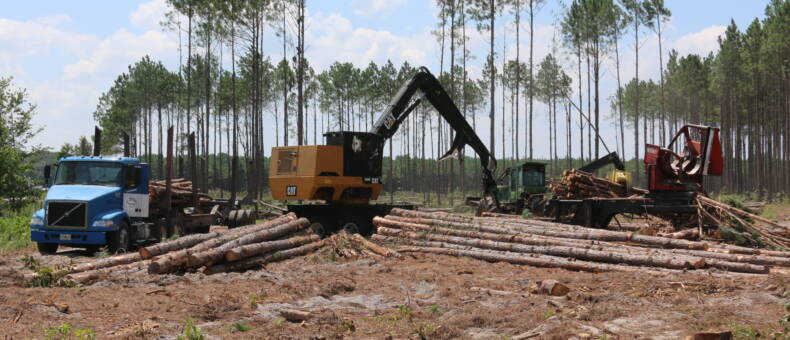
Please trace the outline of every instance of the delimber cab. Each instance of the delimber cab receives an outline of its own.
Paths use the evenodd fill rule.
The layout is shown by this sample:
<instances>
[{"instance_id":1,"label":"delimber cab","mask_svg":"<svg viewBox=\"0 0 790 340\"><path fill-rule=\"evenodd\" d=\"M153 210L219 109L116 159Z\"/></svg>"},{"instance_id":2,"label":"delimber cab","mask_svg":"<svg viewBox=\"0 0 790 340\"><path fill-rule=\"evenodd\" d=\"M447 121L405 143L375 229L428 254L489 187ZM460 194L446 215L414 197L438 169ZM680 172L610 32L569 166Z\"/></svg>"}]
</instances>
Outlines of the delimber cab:
<instances>
[{"instance_id":1,"label":"delimber cab","mask_svg":"<svg viewBox=\"0 0 790 340\"><path fill-rule=\"evenodd\" d=\"M410 206L381 204L371 205L370 201L378 198L383 185L381 179L384 142L393 136L400 125L417 106L425 100L431 104L456 133L450 149L441 159L457 155L468 145L478 154L481 165L481 175L483 190L483 202L489 202L486 206L498 209L496 182L493 175L496 169L496 160L481 141L437 79L426 68L421 67L400 89L392 99L387 109L378 119L369 132L332 132L325 134L326 145L317 145L273 148L269 178L269 184L273 199L290 201L311 200L325 201L321 204L305 204L289 205L288 210L311 220L313 230L321 234L342 228L352 232L370 233L372 229L371 220L373 216L386 214L394 207L412 208ZM412 101L412 97L418 93L419 97Z\"/></svg>"}]
</instances>

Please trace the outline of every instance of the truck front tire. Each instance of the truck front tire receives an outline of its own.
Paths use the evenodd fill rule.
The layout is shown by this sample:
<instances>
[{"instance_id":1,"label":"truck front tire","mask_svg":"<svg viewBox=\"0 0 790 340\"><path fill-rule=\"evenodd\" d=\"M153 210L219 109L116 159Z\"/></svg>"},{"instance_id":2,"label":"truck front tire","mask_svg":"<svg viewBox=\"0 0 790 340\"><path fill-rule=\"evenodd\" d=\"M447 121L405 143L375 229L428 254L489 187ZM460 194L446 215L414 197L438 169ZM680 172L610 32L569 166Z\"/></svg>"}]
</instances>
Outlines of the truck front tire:
<instances>
[{"instance_id":1,"label":"truck front tire","mask_svg":"<svg viewBox=\"0 0 790 340\"><path fill-rule=\"evenodd\" d=\"M131 243L129 229L125 222L117 231L112 232L108 233L108 252L113 254L116 253L122 253L127 252L130 248Z\"/></svg>"},{"instance_id":2,"label":"truck front tire","mask_svg":"<svg viewBox=\"0 0 790 340\"><path fill-rule=\"evenodd\" d=\"M37 248L40 254L43 255L49 255L54 254L58 251L59 244L55 243L47 243L37 242Z\"/></svg>"}]
</instances>

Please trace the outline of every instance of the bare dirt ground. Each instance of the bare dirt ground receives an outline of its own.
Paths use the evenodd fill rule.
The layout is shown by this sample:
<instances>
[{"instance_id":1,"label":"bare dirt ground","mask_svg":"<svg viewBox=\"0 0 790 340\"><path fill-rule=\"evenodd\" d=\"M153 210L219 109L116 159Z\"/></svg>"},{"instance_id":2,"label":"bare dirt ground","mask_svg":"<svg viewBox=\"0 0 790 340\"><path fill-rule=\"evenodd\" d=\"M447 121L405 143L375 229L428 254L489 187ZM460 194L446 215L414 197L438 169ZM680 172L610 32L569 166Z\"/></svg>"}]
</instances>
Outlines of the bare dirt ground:
<instances>
[{"instance_id":1,"label":"bare dirt ground","mask_svg":"<svg viewBox=\"0 0 790 340\"><path fill-rule=\"evenodd\" d=\"M93 260L83 250L67 249L54 256L43 257L30 250L3 254L0 259L0 339L42 338L48 328L68 323L75 329L91 328L99 339L174 339L183 333L186 320L191 318L208 339L505 339L531 331L532 339L677 339L704 330L735 330L745 334L759 329L765 337L768 329L780 329L779 321L785 314L784 305L790 302L790 276L783 274L743 276L736 279L686 273L659 276L633 273L584 273L433 255L407 255L403 258L329 258L320 253L272 264L261 270L208 276L197 273L155 276L131 275L76 288L27 288L21 275L31 272L24 268L24 257L32 255L46 267ZM570 287L571 291L565 298L528 294L528 288L533 282L553 278ZM304 322L289 322L280 317L280 309L310 311L316 317ZM477 287L519 293L504 296L481 293L471 287ZM238 324L247 325L248 331L237 331Z\"/></svg>"}]
</instances>

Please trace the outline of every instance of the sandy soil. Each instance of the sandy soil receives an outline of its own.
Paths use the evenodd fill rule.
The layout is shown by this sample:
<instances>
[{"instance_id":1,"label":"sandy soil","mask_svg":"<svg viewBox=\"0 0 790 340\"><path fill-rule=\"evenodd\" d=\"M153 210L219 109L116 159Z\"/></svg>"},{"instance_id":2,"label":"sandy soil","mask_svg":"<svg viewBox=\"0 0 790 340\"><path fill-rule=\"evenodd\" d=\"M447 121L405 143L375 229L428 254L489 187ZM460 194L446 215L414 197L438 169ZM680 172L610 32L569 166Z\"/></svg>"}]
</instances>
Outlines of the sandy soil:
<instances>
[{"instance_id":1,"label":"sandy soil","mask_svg":"<svg viewBox=\"0 0 790 340\"><path fill-rule=\"evenodd\" d=\"M531 331L535 339L589 338L594 339L676 339L702 330L724 330L733 327L778 328L784 305L790 302L790 277L777 275L745 276L735 279L684 273L658 277L647 274L584 273L478 261L474 259L427 255L406 256L402 259L382 258L332 259L317 254L273 264L261 270L210 276L194 273L161 276L127 275L76 288L27 288L20 276L30 271L23 267L24 258L31 255L47 266L92 260L80 250L65 250L54 256L43 257L28 250L0 256L0 339L40 338L49 327L69 323L75 329L92 328L98 338L143 339L174 339L183 332L185 320L191 318L209 339L421 339L505 339ZM555 279L570 287L572 292L563 298L529 294L527 289L534 281ZM289 322L280 317L280 309L310 311L315 316L306 322ZM505 296L475 292L472 286L519 293ZM233 323L242 323L252 328L244 332L233 332Z\"/></svg>"}]
</instances>

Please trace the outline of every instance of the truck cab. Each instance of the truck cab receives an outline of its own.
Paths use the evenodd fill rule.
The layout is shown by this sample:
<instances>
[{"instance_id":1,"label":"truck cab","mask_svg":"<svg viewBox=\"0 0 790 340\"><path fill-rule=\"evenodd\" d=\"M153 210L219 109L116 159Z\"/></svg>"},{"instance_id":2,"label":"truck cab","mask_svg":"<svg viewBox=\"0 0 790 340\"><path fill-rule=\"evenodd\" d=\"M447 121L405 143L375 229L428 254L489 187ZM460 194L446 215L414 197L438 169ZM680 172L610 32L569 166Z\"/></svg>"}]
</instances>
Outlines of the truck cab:
<instances>
[{"instance_id":1,"label":"truck cab","mask_svg":"<svg viewBox=\"0 0 790 340\"><path fill-rule=\"evenodd\" d=\"M60 244L91 249L96 249L106 244L110 252L127 250L133 242L154 239L164 236L162 227L155 228L149 215L149 165L136 158L121 157L85 156L63 158L59 160L42 208L35 213L30 221L31 237L42 254L50 254L56 252ZM45 177L49 185L49 168L45 168ZM158 236L153 230L160 230Z\"/></svg>"}]
</instances>

